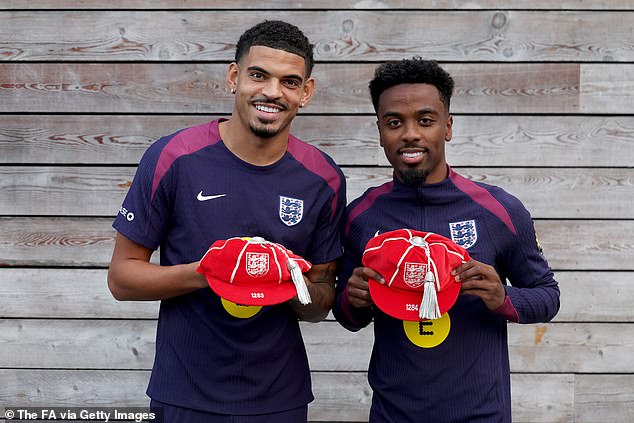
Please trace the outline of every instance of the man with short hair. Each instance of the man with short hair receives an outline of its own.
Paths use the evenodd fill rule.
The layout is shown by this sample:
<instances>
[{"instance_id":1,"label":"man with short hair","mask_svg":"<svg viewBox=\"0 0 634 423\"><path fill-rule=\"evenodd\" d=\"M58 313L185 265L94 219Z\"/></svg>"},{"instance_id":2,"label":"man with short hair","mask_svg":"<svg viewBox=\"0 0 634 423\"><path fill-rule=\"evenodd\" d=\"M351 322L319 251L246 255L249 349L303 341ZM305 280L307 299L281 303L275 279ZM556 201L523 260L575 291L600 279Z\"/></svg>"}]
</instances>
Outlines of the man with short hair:
<instances>
[{"instance_id":1,"label":"man with short hair","mask_svg":"<svg viewBox=\"0 0 634 423\"><path fill-rule=\"evenodd\" d=\"M235 98L231 117L176 132L155 142L145 154L113 226L118 232L108 278L109 288L118 300L162 300L158 321L155 360L147 392L151 399L151 407L163 414L165 422L306 422L308 403L313 400L309 367L297 319L317 322L326 316L334 300L334 282L341 250L340 228L346 201L344 176L329 156L290 135L291 123L300 108L309 102L314 92L312 45L298 28L282 21L265 21L246 31L238 41L235 59L229 66L226 81ZM312 302L304 306L296 298L275 306L243 306L219 297L197 270L200 260L213 242L236 237L258 237L280 244L313 263L304 277ZM149 263L150 255L160 246L160 265Z\"/></svg>"},{"instance_id":2,"label":"man with short hair","mask_svg":"<svg viewBox=\"0 0 634 423\"><path fill-rule=\"evenodd\" d=\"M381 145L394 170L393 180L367 191L348 206L344 240L344 255L341 263L334 314L338 321L349 330L356 331L374 322L375 338L368 375L373 394L370 422L511 422L510 376L507 337L507 321L519 323L548 322L559 310L559 287L537 241L531 217L519 200L498 187L468 180L449 167L445 155L445 144L451 140L453 120L449 106L454 84L450 75L435 62L415 58L379 66L369 87L376 113ZM461 293L453 307L438 319L410 321L399 320L383 312L375 305L368 287L369 279L386 285L389 277L361 264L366 243L376 235L398 229L409 229L434 233L448 238L465 249L473 259L457 266L451 273L460 284Z\"/></svg>"}]
</instances>

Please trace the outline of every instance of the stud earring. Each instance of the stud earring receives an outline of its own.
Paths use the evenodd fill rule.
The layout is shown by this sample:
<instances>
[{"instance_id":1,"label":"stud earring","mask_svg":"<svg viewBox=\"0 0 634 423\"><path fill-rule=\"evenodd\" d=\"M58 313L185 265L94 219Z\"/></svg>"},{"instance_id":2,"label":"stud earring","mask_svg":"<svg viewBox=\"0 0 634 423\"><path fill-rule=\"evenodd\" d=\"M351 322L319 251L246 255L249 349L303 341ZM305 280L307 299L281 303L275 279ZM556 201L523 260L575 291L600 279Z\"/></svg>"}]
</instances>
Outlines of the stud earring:
<instances>
[{"instance_id":1,"label":"stud earring","mask_svg":"<svg viewBox=\"0 0 634 423\"><path fill-rule=\"evenodd\" d=\"M304 104L302 101L299 106L301 108L305 107L304 106Z\"/></svg>"},{"instance_id":2,"label":"stud earring","mask_svg":"<svg viewBox=\"0 0 634 423\"><path fill-rule=\"evenodd\" d=\"M235 88L231 88L231 94L235 94L236 92Z\"/></svg>"}]
</instances>

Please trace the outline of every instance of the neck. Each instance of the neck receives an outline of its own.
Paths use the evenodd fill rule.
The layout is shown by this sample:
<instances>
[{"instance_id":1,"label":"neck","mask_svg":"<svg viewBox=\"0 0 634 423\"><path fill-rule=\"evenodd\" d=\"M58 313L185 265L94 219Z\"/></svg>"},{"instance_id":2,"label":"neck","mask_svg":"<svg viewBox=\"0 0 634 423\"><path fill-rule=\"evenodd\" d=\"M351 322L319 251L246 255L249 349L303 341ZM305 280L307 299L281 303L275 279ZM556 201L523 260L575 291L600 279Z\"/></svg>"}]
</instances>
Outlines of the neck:
<instances>
[{"instance_id":1,"label":"neck","mask_svg":"<svg viewBox=\"0 0 634 423\"><path fill-rule=\"evenodd\" d=\"M406 169L402 171L394 170L394 175L402 184L414 187L420 187L441 182L449 177L449 167L445 162L442 166L429 172L419 171Z\"/></svg>"},{"instance_id":2,"label":"neck","mask_svg":"<svg viewBox=\"0 0 634 423\"><path fill-rule=\"evenodd\" d=\"M226 121L220 122L219 127L220 136L224 144L231 152L242 160L250 164L258 166L264 166L272 164L280 160L286 152L288 144L289 130L282 131L274 137L268 138L257 137L249 128L243 128L238 124L236 119L230 119Z\"/></svg>"}]
</instances>

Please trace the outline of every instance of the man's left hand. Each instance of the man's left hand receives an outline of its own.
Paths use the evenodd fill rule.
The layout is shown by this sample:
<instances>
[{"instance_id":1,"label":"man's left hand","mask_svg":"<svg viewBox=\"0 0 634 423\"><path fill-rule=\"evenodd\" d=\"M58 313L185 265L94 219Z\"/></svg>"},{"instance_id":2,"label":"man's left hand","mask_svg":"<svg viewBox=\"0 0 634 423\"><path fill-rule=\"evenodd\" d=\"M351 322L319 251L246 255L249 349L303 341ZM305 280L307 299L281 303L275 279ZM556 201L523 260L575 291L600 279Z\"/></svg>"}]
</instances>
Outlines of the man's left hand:
<instances>
[{"instance_id":1,"label":"man's left hand","mask_svg":"<svg viewBox=\"0 0 634 423\"><path fill-rule=\"evenodd\" d=\"M461 294L475 295L483 300L488 309L495 310L503 304L506 296L506 292L498 274L493 267L484 263L474 260L470 260L469 262L461 264L452 271L456 281L461 283Z\"/></svg>"}]
</instances>

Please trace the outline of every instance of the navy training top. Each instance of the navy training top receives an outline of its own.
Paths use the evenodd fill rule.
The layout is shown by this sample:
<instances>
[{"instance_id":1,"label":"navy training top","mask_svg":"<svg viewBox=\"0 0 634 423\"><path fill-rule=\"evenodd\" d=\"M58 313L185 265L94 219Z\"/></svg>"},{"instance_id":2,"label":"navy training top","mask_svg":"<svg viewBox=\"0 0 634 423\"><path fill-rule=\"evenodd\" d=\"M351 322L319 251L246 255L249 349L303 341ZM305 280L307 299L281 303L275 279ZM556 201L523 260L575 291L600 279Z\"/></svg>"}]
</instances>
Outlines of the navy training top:
<instances>
[{"instance_id":1,"label":"navy training top","mask_svg":"<svg viewBox=\"0 0 634 423\"><path fill-rule=\"evenodd\" d=\"M165 266L199 261L213 241L240 236L258 236L281 244L315 264L325 263L339 258L342 252L340 240L342 217L346 202L345 180L340 170L326 154L292 136L289 136L287 152L278 162L268 166L255 166L242 161L228 150L219 136L218 121L182 130L153 143L142 158L133 182L113 225L116 230L133 241L150 249L160 248L160 263ZM246 307L221 300L209 287L161 302L156 339L156 354L147 393L153 399L178 406L222 414L259 414L284 411L305 405L313 399L307 358L296 315L287 303L274 306Z\"/></svg>"},{"instance_id":2,"label":"navy training top","mask_svg":"<svg viewBox=\"0 0 634 423\"><path fill-rule=\"evenodd\" d=\"M348 206L343 257L339 276L334 315L343 326L354 331L366 326L374 319L374 344L369 367L368 379L373 392L370 422L511 422L510 377L507 336L507 319L521 323L545 322L553 318L559 309L559 287L538 243L531 217L520 201L500 188L471 181L449 169L449 177L438 183L414 187L403 184L397 179L368 190ZM480 298L470 295L461 295L454 306L439 319L421 322L404 322L388 316L375 307L355 308L348 301L345 287L354 268L362 265L361 258L367 241L378 233L403 228L433 232L451 239L466 249L472 258L494 266L505 286L507 297L504 306L491 312Z\"/></svg>"}]
</instances>

